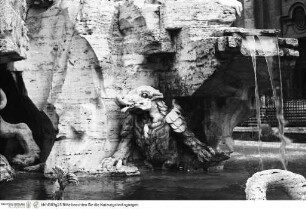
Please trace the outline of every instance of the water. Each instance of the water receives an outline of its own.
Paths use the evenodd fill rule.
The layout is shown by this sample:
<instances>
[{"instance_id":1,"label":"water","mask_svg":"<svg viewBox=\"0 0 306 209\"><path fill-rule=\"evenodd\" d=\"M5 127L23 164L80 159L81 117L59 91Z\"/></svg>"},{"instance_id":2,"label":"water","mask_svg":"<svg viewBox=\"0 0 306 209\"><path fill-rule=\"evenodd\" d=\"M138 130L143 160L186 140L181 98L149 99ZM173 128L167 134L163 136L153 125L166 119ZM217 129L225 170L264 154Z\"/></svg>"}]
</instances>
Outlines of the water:
<instances>
[{"instance_id":1,"label":"water","mask_svg":"<svg viewBox=\"0 0 306 209\"><path fill-rule=\"evenodd\" d=\"M256 114L257 124L258 138L259 144L258 149L259 155L261 152L261 132L262 134L261 126L260 107L261 107L260 102L259 92L258 87L257 70L256 61L256 41L254 36L247 36L246 38L252 59L254 73L255 85L255 96ZM260 162L259 164L260 170L263 170L263 163L261 158L260 157Z\"/></svg>"},{"instance_id":2,"label":"water","mask_svg":"<svg viewBox=\"0 0 306 209\"><path fill-rule=\"evenodd\" d=\"M271 86L272 90L272 97L275 104L276 110L276 117L278 121L278 129L274 129L274 134L281 140L280 153L281 157L280 158L284 169L287 170L288 163L286 159L286 145L292 142L284 134L284 127L286 123L284 116L283 109L282 78L280 60L280 52L278 44L278 37L251 36L247 36L245 40L249 49L251 54L254 72L255 86L255 94L256 110L257 126L259 146L258 149L260 155L261 138L260 140L262 130L261 130L260 107L260 100L259 95L257 73L256 58L257 52L262 51L265 58ZM277 57L277 67L274 66L273 61ZM260 165L263 170L262 161L260 161ZM260 41L256 41L257 38ZM275 52L277 55L275 57Z\"/></svg>"},{"instance_id":3,"label":"water","mask_svg":"<svg viewBox=\"0 0 306 209\"><path fill-rule=\"evenodd\" d=\"M278 43L278 37L264 37L258 36L259 41L264 54L270 79L272 90L273 100L275 104L276 110L276 116L278 123L278 129L275 135L279 138L281 142L280 151L281 157L281 161L285 170L287 170L288 163L286 159L286 145L291 141L286 137L284 135L284 127L286 123L284 116L283 109L283 104L282 81L282 75L281 71L280 58L279 54L280 54ZM267 55L271 49L278 53L277 60L277 67L274 67L273 63L274 57Z\"/></svg>"},{"instance_id":4,"label":"water","mask_svg":"<svg viewBox=\"0 0 306 209\"><path fill-rule=\"evenodd\" d=\"M200 172L196 173L178 172L164 172L160 171L148 172L143 172L141 176L125 178L123 177L97 177L79 178L79 186L68 186L65 191L64 200L245 200L245 186L247 179L259 170L258 165L260 158L264 163L264 169L279 169L283 166L279 160L278 148L280 143L272 142L262 142L261 156L258 155L257 148L258 142L252 141L235 141L234 152L229 160L225 164L225 170L217 173L212 173ZM22 174L17 176L14 180L10 182L0 183L0 200L41 200L52 199L52 193L54 180L44 178L37 175ZM287 146L288 169L293 172L306 176L306 144L297 144L293 143ZM290 198L281 190L268 191L267 198L270 200L286 200Z\"/></svg>"},{"instance_id":5,"label":"water","mask_svg":"<svg viewBox=\"0 0 306 209\"><path fill-rule=\"evenodd\" d=\"M80 178L80 182L78 186L68 186L64 195L64 200L245 200L245 194L244 190L246 181L251 175L245 170L230 170L218 173L196 173L174 172L162 172L158 171L148 173L138 177L128 177L130 178L114 177ZM41 200L52 199L53 180L47 179L40 177L20 175L13 182L0 183L0 200ZM272 199L278 198L287 199L287 195L277 192L272 197Z\"/></svg>"}]
</instances>

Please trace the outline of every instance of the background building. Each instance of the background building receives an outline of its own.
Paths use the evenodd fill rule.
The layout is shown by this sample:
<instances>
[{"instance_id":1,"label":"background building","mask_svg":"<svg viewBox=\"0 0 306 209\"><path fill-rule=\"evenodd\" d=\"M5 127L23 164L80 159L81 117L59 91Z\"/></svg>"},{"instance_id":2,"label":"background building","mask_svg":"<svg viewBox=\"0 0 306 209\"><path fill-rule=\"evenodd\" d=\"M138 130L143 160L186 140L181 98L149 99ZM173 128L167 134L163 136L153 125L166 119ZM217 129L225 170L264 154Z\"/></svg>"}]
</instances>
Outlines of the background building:
<instances>
[{"instance_id":1,"label":"background building","mask_svg":"<svg viewBox=\"0 0 306 209\"><path fill-rule=\"evenodd\" d=\"M297 61L294 71L284 85L285 86L284 95L287 99L306 99L306 0L241 0L244 6L244 11L241 18L236 21L235 26L239 27L259 29L280 29L280 36L287 38L297 38L299 41L299 47L300 57Z\"/></svg>"}]
</instances>

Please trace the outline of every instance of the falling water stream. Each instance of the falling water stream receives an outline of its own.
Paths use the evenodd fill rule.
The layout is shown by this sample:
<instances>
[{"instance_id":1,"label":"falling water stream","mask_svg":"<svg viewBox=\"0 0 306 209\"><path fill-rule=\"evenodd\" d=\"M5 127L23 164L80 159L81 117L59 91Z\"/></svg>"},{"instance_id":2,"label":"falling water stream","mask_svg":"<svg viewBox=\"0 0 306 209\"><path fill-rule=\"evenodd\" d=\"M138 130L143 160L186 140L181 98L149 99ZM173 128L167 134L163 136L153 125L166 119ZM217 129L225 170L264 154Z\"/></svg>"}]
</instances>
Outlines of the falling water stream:
<instances>
[{"instance_id":1,"label":"falling water stream","mask_svg":"<svg viewBox=\"0 0 306 209\"><path fill-rule=\"evenodd\" d=\"M278 44L278 37L274 37L274 38L269 37L268 40L273 43L267 45L266 40L267 42L267 37L264 37L258 36L259 41L260 39L260 44L264 54L267 65L269 75L271 84L273 97L272 97L275 104L276 112L276 116L278 123L278 129L275 135L279 138L281 142L280 151L281 157L281 161L285 170L287 170L287 165L288 163L286 157L286 145L291 142L290 141L287 137L284 136L284 127L286 123L284 116L283 108L283 104L282 81L282 77L280 61L280 52ZM273 58L272 56L268 56L269 52L269 49L270 51L272 46L276 48L271 50L276 50L277 54L277 67L273 68Z\"/></svg>"},{"instance_id":2,"label":"falling water stream","mask_svg":"<svg viewBox=\"0 0 306 209\"><path fill-rule=\"evenodd\" d=\"M254 73L255 81L255 97L256 111L257 127L258 135L258 139L259 143L258 150L260 156L260 160L259 164L260 170L263 170L263 164L261 156L261 145L262 147L261 134L262 130L261 129L260 105L260 102L258 86L257 72L256 55L256 41L254 36L247 36L246 38L252 59Z\"/></svg>"},{"instance_id":3,"label":"falling water stream","mask_svg":"<svg viewBox=\"0 0 306 209\"><path fill-rule=\"evenodd\" d=\"M259 145L258 149L260 154L260 148L262 145L261 138L260 140L261 134L260 103L259 96L258 83L256 61L256 50L262 51L266 61L271 86L272 90L272 97L275 105L276 111L276 116L278 123L278 128L275 129L274 134L276 136L281 140L280 153L281 157L280 159L285 170L287 170L287 165L288 163L286 157L286 145L291 142L284 134L285 118L284 120L283 105L282 80L280 61L280 52L278 44L278 37L252 36L247 36L246 38L247 44L249 48L252 59L253 66L255 79L255 90L256 110L257 126ZM275 51L277 54L278 63L277 61L277 67L274 67L273 63L275 56ZM263 171L263 166L261 156L260 158L260 166ZM258 38L259 42L256 41Z\"/></svg>"}]
</instances>

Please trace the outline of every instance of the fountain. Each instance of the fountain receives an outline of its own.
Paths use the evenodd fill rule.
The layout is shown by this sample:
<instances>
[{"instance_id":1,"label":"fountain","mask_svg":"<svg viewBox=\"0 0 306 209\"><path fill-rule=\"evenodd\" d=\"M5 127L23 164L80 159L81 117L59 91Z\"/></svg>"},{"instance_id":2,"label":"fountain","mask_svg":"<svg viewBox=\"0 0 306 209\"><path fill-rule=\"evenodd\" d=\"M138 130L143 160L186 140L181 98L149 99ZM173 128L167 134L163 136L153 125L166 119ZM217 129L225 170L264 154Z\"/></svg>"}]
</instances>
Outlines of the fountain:
<instances>
[{"instance_id":1,"label":"fountain","mask_svg":"<svg viewBox=\"0 0 306 209\"><path fill-rule=\"evenodd\" d=\"M252 30L230 27L240 12L241 5L238 1L182 0L149 1L139 0L129 1L87 0L78 1L66 0L29 1L27 14L25 18L24 10L20 11L28 31L28 38L18 30L13 32L20 36L12 35L1 39L15 43L16 47L9 52L0 54L0 63L5 63L5 73L16 75L22 75L28 94L37 108L33 112L43 111L50 117L40 124L46 125L42 145L36 142L44 156L39 162L31 162L32 170L42 169L46 177L55 176L54 167L58 166L79 176L79 188L67 188L67 199L114 199L118 197L122 199L215 199L245 199L244 190L241 186L254 171L253 164L261 161L260 170L271 167L267 160L266 144L259 143L261 147L253 146L251 142L233 142L233 128L256 112L258 124L257 129L260 141L261 125L259 111L259 96L273 90L274 99L279 106L278 111L279 126L277 135L282 139L282 159L285 159L285 147L287 143L283 130L284 120L282 114L281 79L289 74L298 56L296 39L278 38L278 30ZM39 176L30 177L24 174L11 183L12 193L0 194L0 199L6 199L16 191L14 184L29 184L33 193L16 197L21 199L36 198L48 199L52 196L49 192L52 185L50 181ZM130 117L121 112L117 104L123 109L134 108L136 99L132 105L130 99L140 97L157 102L152 102L155 109L136 122L129 122L138 117ZM160 130L155 141L166 138L163 142L154 146L141 146L141 139L150 140L150 128L155 125L155 116L150 119L157 108L167 123L166 131ZM144 159L160 168L174 165L185 172L150 171L140 168L148 166ZM209 172L188 172L195 155ZM287 158L291 163L296 155L291 153L305 149L289 144ZM271 57L279 57L277 63L283 66L283 74L273 71L274 62ZM183 167L173 157L178 152L177 156L188 156ZM123 149L136 139L140 150ZM141 176L130 178L108 177L120 174ZM178 144L178 150L165 148L168 143ZM181 187L190 189L191 197L179 191ZM16 43L22 38L28 42L28 47ZM163 155L156 157L156 151L167 154L166 165ZM131 92L135 94L140 87L144 87L139 95L129 97ZM136 137L130 137L128 129L140 134ZM15 62L25 58L22 52L28 48L27 59ZM154 99L156 95L163 97L161 102ZM125 167L128 160L135 167ZM10 184L6 182L0 186L0 190ZM20 0L21 4L20 8L25 8L25 1ZM178 195L169 196L169 189ZM36 133L33 127L29 125L30 132ZM15 23L14 28L25 27ZM211 173L220 170L224 167L224 171L219 173ZM261 158L254 152L259 149ZM198 189L205 190L200 196ZM178 135L184 136L180 143ZM53 145L54 136L57 132L56 140ZM231 158L224 162L231 152ZM138 124L139 131L134 131ZM279 83L274 84L276 77ZM286 167L286 159L282 163ZM12 0L2 0L7 3ZM104 190L103 197L99 196ZM168 158L169 153L174 155Z\"/></svg>"}]
</instances>

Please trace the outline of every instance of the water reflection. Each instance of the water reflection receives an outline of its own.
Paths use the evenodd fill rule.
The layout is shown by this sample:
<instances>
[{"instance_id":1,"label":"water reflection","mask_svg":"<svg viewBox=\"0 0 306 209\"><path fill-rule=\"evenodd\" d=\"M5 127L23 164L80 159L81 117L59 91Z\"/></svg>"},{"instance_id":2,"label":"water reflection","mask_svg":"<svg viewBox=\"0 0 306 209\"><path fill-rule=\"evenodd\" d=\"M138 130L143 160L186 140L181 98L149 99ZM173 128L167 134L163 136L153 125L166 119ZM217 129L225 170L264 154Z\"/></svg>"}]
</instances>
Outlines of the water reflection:
<instances>
[{"instance_id":1,"label":"water reflection","mask_svg":"<svg viewBox=\"0 0 306 209\"><path fill-rule=\"evenodd\" d=\"M214 200L225 199L234 200L236 199L245 200L245 195L243 186L250 174L242 171L238 172L233 171L229 171L218 173L195 173L173 172L161 172L157 171L155 172L146 173L139 177L132 177L128 178L114 177L80 178L80 184L77 186L71 186L67 188L64 197L65 200ZM19 176L13 181L0 184L0 199L5 200L29 200L40 199L38 200L50 199L53 185L53 180L47 179L41 177L27 176Z\"/></svg>"},{"instance_id":2,"label":"water reflection","mask_svg":"<svg viewBox=\"0 0 306 209\"><path fill-rule=\"evenodd\" d=\"M13 181L0 183L0 200L43 200L50 199L52 198L51 194L52 190L53 182L52 180L46 179L39 177L37 179L37 177L21 175L22 176L15 177Z\"/></svg>"}]
</instances>

